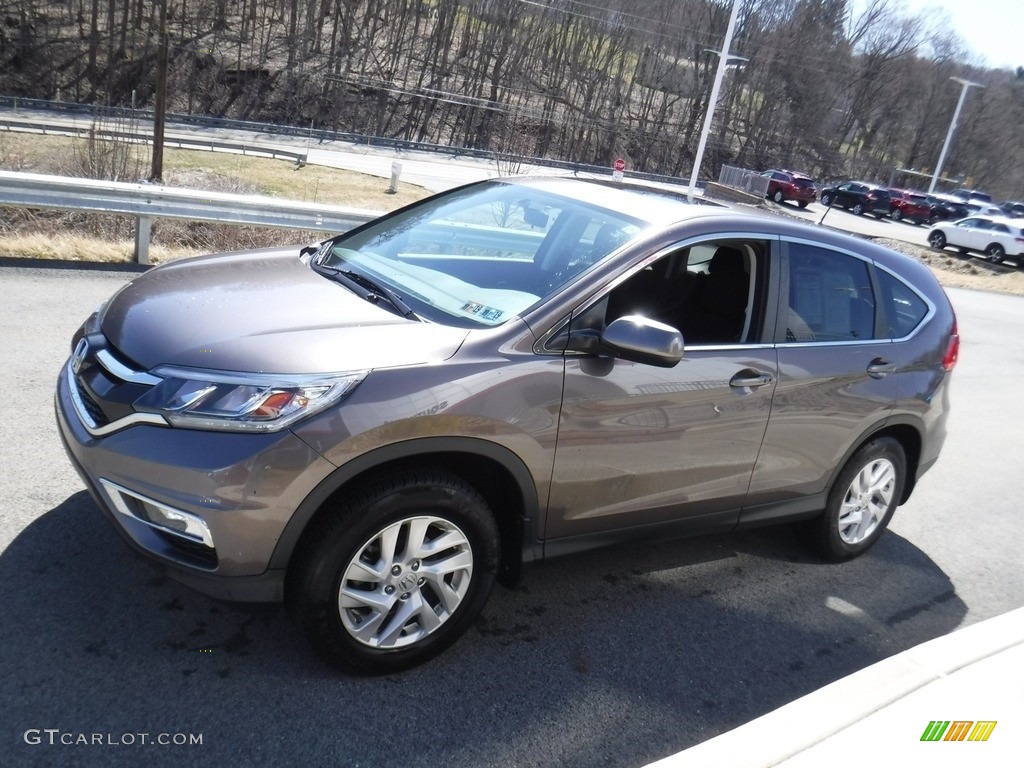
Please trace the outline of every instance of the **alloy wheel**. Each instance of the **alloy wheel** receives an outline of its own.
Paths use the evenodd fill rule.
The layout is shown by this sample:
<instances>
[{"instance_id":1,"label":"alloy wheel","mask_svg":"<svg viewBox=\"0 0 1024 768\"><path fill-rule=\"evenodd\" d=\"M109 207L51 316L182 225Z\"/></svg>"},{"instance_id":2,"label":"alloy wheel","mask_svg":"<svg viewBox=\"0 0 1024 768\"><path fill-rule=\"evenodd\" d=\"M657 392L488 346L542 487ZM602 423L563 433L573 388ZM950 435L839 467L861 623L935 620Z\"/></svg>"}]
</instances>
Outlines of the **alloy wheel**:
<instances>
[{"instance_id":1,"label":"alloy wheel","mask_svg":"<svg viewBox=\"0 0 1024 768\"><path fill-rule=\"evenodd\" d=\"M473 553L467 535L451 521L432 516L416 516L397 521L380 530L361 546L345 569L338 592L338 606L344 627L355 640L364 645L378 649L393 649L416 643L434 632L455 613L468 592L473 576Z\"/></svg>"},{"instance_id":2,"label":"alloy wheel","mask_svg":"<svg viewBox=\"0 0 1024 768\"><path fill-rule=\"evenodd\" d=\"M871 461L855 476L844 497L838 518L839 535L843 542L851 545L860 543L870 536L885 517L893 498L897 475L895 467L889 459L881 457Z\"/></svg>"}]
</instances>

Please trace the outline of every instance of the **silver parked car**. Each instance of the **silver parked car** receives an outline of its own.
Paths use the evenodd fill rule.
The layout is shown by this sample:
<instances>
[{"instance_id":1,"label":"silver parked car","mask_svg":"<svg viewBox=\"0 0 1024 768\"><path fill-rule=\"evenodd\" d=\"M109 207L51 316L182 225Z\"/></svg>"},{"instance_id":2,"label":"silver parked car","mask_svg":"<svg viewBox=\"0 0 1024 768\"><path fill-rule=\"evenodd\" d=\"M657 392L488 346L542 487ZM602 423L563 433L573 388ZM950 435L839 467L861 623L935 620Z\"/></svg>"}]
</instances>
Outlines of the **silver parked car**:
<instances>
[{"instance_id":1,"label":"silver parked car","mask_svg":"<svg viewBox=\"0 0 1024 768\"><path fill-rule=\"evenodd\" d=\"M581 180L529 179L482 182L440 194L305 250L218 255L167 264L136 278L90 317L75 336L57 387L57 417L67 451L93 496L129 544L172 577L227 600L287 601L315 647L331 662L356 673L380 673L419 664L452 644L477 618L494 582L515 583L525 565L639 536L683 535L792 521L821 556L836 562L865 553L940 454L948 411L948 384L960 344L954 314L943 291L924 265L892 251L823 229L719 207L690 205L668 192Z\"/></svg>"}]
</instances>

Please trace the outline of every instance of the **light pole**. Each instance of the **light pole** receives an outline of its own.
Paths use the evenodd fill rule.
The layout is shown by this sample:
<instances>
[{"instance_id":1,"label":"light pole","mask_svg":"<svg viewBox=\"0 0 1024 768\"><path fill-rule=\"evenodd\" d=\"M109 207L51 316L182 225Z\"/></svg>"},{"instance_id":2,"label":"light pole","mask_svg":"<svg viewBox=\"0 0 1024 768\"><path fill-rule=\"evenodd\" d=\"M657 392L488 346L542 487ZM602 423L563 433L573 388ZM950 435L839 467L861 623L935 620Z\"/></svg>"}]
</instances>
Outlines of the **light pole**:
<instances>
[{"instance_id":1,"label":"light pole","mask_svg":"<svg viewBox=\"0 0 1024 768\"><path fill-rule=\"evenodd\" d=\"M740 0L733 0L733 4L722 49L719 55L719 61L708 105L696 155L694 161L688 192L688 200L692 202L699 172L709 133L722 82L730 58L742 58L740 57L731 57L729 51L738 13Z\"/></svg>"},{"instance_id":2,"label":"light pole","mask_svg":"<svg viewBox=\"0 0 1024 768\"><path fill-rule=\"evenodd\" d=\"M154 108L152 161L150 181L162 184L167 82L168 52L167 14L167 0L161 0L159 8L160 16L160 35L157 58L157 69L155 81L155 95Z\"/></svg>"},{"instance_id":3,"label":"light pole","mask_svg":"<svg viewBox=\"0 0 1024 768\"><path fill-rule=\"evenodd\" d=\"M962 87L960 95L938 160L937 165L929 186L928 193L934 192L937 181L941 173L946 156L958 119L968 89L973 86L984 88L981 84L957 77L951 77L948 79L961 83Z\"/></svg>"}]
</instances>

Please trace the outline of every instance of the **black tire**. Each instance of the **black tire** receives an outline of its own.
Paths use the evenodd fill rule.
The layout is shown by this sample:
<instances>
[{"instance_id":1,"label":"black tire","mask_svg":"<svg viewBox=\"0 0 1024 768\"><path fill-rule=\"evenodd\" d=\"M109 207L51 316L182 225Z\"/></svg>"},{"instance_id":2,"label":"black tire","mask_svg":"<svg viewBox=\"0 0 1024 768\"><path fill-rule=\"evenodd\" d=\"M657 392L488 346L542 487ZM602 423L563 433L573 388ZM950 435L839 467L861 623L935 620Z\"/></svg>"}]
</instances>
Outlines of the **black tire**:
<instances>
[{"instance_id":1,"label":"black tire","mask_svg":"<svg viewBox=\"0 0 1024 768\"><path fill-rule=\"evenodd\" d=\"M784 196L781 190L776 190L773 196L773 199L775 202L780 204L784 202Z\"/></svg>"},{"instance_id":2,"label":"black tire","mask_svg":"<svg viewBox=\"0 0 1024 768\"><path fill-rule=\"evenodd\" d=\"M881 437L866 443L849 460L837 477L828 495L826 508L822 514L804 523L801 531L806 542L824 559L831 562L845 561L863 554L875 543L884 531L901 499L906 477L906 462L905 453L900 443L892 437ZM870 487L864 488L864 480L870 480Z\"/></svg>"},{"instance_id":3,"label":"black tire","mask_svg":"<svg viewBox=\"0 0 1024 768\"><path fill-rule=\"evenodd\" d=\"M820 198L820 201L823 206L830 206L832 200L831 196L827 193L823 193Z\"/></svg>"},{"instance_id":4,"label":"black tire","mask_svg":"<svg viewBox=\"0 0 1024 768\"><path fill-rule=\"evenodd\" d=\"M993 243L988 246L985 251L986 258L990 263L997 264L1001 263L1005 259L1006 255L1005 250L1001 244L997 243Z\"/></svg>"},{"instance_id":5,"label":"black tire","mask_svg":"<svg viewBox=\"0 0 1024 768\"><path fill-rule=\"evenodd\" d=\"M929 245L934 249L941 250L945 248L947 243L947 240L943 232L936 230L929 233L928 238Z\"/></svg>"},{"instance_id":6,"label":"black tire","mask_svg":"<svg viewBox=\"0 0 1024 768\"><path fill-rule=\"evenodd\" d=\"M477 619L495 582L500 552L499 533L494 517L483 497L457 476L438 470L422 470L383 476L348 492L335 511L318 519L304 535L288 577L286 597L289 607L315 649L325 660L345 671L360 675L386 674L421 664L450 647ZM452 541L440 551L428 554L416 551L414 541L433 542L443 535ZM341 606L342 586L351 597L347 606ZM389 535L395 543L389 555L386 551ZM447 561L452 570L436 570ZM370 605L385 607L375 612Z\"/></svg>"},{"instance_id":7,"label":"black tire","mask_svg":"<svg viewBox=\"0 0 1024 768\"><path fill-rule=\"evenodd\" d=\"M864 207L862 203L856 202L851 209L851 212L855 215L862 215L864 212Z\"/></svg>"},{"instance_id":8,"label":"black tire","mask_svg":"<svg viewBox=\"0 0 1024 768\"><path fill-rule=\"evenodd\" d=\"M808 201L798 201L798 206L800 209L804 209L808 206Z\"/></svg>"},{"instance_id":9,"label":"black tire","mask_svg":"<svg viewBox=\"0 0 1024 768\"><path fill-rule=\"evenodd\" d=\"M890 218L894 221L899 222L903 218L901 210L898 208L894 208L890 214Z\"/></svg>"}]
</instances>

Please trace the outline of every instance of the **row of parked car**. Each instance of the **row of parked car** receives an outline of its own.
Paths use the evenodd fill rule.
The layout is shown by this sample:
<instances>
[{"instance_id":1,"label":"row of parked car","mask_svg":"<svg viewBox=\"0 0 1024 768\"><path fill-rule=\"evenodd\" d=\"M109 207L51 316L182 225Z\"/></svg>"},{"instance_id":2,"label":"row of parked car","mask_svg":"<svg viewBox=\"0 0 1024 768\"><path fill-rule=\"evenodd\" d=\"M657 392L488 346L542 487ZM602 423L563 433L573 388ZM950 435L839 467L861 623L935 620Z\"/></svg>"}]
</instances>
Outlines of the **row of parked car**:
<instances>
[{"instance_id":1,"label":"row of parked car","mask_svg":"<svg viewBox=\"0 0 1024 768\"><path fill-rule=\"evenodd\" d=\"M1008 201L996 206L989 195L978 190L958 189L948 194L932 194L857 181L847 181L822 188L819 195L815 181L807 175L786 170L770 169L761 174L769 179L766 196L778 203L796 202L801 209L819 198L822 205L843 208L856 215L870 214L880 219L887 217L895 221L932 225L927 240L933 248L955 247L962 253L977 252L993 263L999 263L1008 257L1016 259L1019 266L1024 266L1024 201Z\"/></svg>"},{"instance_id":2,"label":"row of parked car","mask_svg":"<svg viewBox=\"0 0 1024 768\"><path fill-rule=\"evenodd\" d=\"M821 189L820 200L823 205L841 207L857 215L868 214L916 224L932 224L938 221L959 219L975 214L1008 216L1012 218L1024 217L1024 201L1006 201L997 207L988 194L976 190L958 189L948 194L929 193L897 188L888 188L872 183L856 181L845 181ZM766 196L778 203L795 202L802 208L819 197L816 184L810 176L792 171L772 169L761 174L769 179Z\"/></svg>"}]
</instances>

